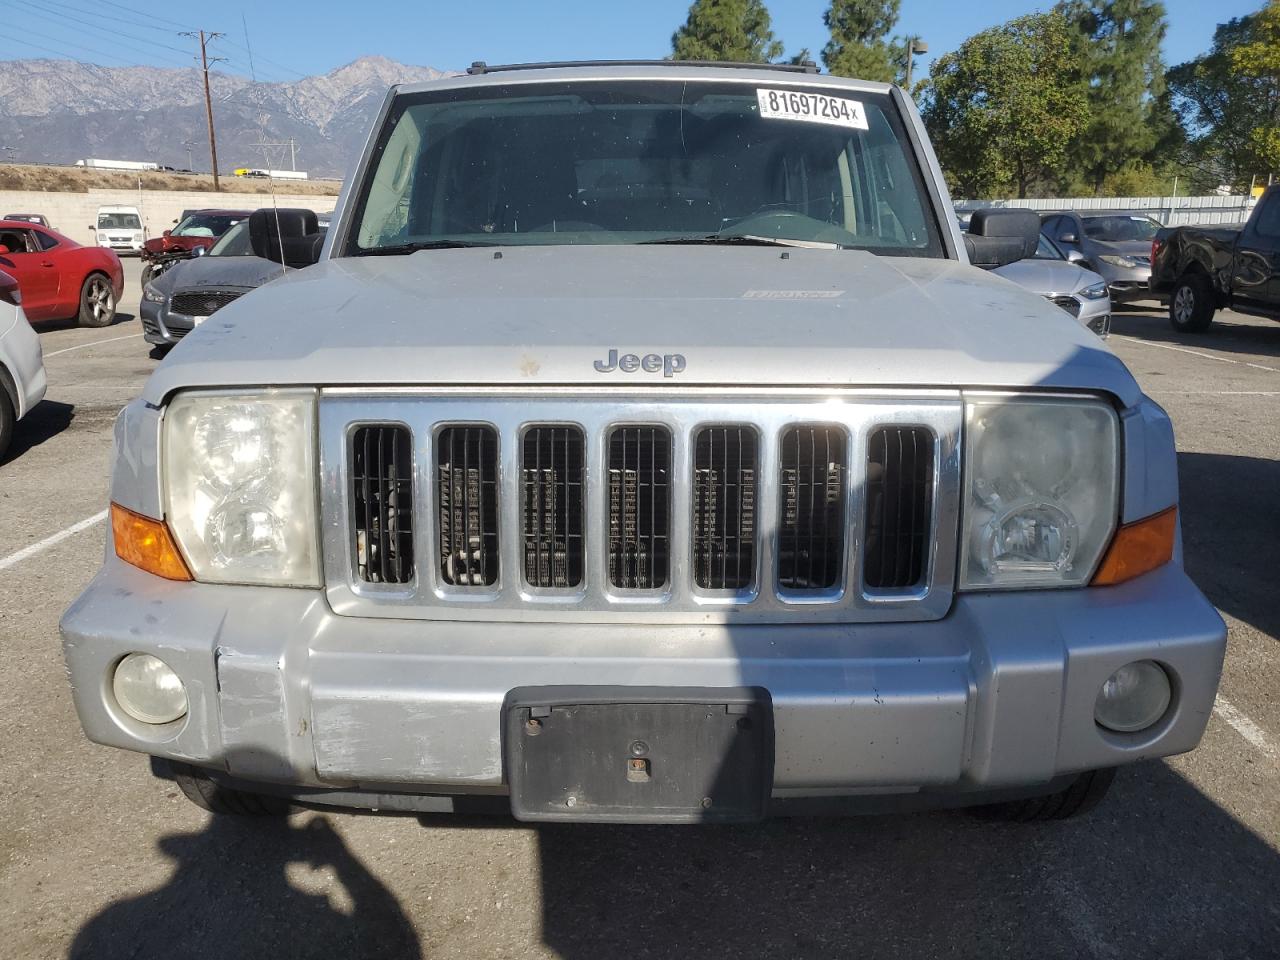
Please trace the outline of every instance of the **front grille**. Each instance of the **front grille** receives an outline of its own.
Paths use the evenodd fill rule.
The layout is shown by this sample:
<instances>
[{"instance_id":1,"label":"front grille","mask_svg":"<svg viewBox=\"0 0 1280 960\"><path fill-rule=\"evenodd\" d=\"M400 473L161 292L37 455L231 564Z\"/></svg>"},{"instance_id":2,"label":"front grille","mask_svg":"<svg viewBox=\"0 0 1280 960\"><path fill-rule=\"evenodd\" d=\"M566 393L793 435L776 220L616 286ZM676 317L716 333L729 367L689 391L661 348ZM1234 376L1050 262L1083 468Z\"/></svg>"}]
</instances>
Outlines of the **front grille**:
<instances>
[{"instance_id":1,"label":"front grille","mask_svg":"<svg viewBox=\"0 0 1280 960\"><path fill-rule=\"evenodd\" d=\"M353 390L325 390L319 401L320 453L326 479L320 487L324 516L344 518L341 528L325 524L324 578L338 615L450 621L614 623L619 617L639 623L827 623L940 618L953 601L961 503L962 399L955 391L678 392L658 400L588 391L446 391L399 389L370 395Z\"/></svg>"},{"instance_id":2,"label":"front grille","mask_svg":"<svg viewBox=\"0 0 1280 960\"><path fill-rule=\"evenodd\" d=\"M867 587L874 589L908 588L919 585L924 577L928 552L933 494L933 435L923 427L887 427L876 430L868 440L866 496L864 581Z\"/></svg>"},{"instance_id":3,"label":"front grille","mask_svg":"<svg viewBox=\"0 0 1280 960\"><path fill-rule=\"evenodd\" d=\"M670 433L665 428L641 426L615 429L610 434L608 452L608 569L610 585L619 588L650 589L664 587L668 581L670 557L669 525L670 493Z\"/></svg>"},{"instance_id":4,"label":"front grille","mask_svg":"<svg viewBox=\"0 0 1280 960\"><path fill-rule=\"evenodd\" d=\"M170 308L172 312L186 316L194 316L207 317L241 296L242 292L228 291L187 291L175 293L172 297Z\"/></svg>"},{"instance_id":5,"label":"front grille","mask_svg":"<svg viewBox=\"0 0 1280 960\"><path fill-rule=\"evenodd\" d=\"M1069 313L1074 317L1078 317L1081 307L1079 300L1072 296L1066 295L1061 295L1047 298L1054 304Z\"/></svg>"},{"instance_id":6,"label":"front grille","mask_svg":"<svg viewBox=\"0 0 1280 960\"><path fill-rule=\"evenodd\" d=\"M437 520L439 535L439 557L441 576L446 584L457 586L491 586L497 581L499 567L498 546L498 448L496 431L486 426L453 426L440 430L436 442L437 492Z\"/></svg>"},{"instance_id":7,"label":"front grille","mask_svg":"<svg viewBox=\"0 0 1280 960\"><path fill-rule=\"evenodd\" d=\"M584 559L584 438L581 430L575 427L536 426L525 431L522 449L521 479L523 494L523 545L525 581L531 586L542 588L574 588L582 582Z\"/></svg>"},{"instance_id":8,"label":"front grille","mask_svg":"<svg viewBox=\"0 0 1280 960\"><path fill-rule=\"evenodd\" d=\"M846 438L842 428L827 426L800 426L787 429L780 442L780 489L778 543L778 578L781 587L792 590L829 589L837 584L842 568L845 525L844 520Z\"/></svg>"},{"instance_id":9,"label":"front grille","mask_svg":"<svg viewBox=\"0 0 1280 960\"><path fill-rule=\"evenodd\" d=\"M694 440L692 541L694 581L699 588L713 590L745 590L754 582L756 543L756 514L757 440L754 427L740 425L702 427Z\"/></svg>"},{"instance_id":10,"label":"front grille","mask_svg":"<svg viewBox=\"0 0 1280 960\"><path fill-rule=\"evenodd\" d=\"M406 427L393 425L359 427L352 434L350 481L357 575L364 582L403 584L414 580L413 543L413 461L411 435Z\"/></svg>"}]
</instances>

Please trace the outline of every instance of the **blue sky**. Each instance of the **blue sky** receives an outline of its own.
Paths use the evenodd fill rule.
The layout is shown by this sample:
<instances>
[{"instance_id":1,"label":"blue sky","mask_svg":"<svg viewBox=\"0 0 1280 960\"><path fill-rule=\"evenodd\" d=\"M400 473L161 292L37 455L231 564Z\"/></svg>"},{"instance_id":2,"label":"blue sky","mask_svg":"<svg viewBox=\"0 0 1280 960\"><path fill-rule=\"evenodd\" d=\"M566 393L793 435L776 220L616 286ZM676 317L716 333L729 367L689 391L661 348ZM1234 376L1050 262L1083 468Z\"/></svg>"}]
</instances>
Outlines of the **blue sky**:
<instances>
[{"instance_id":1,"label":"blue sky","mask_svg":"<svg viewBox=\"0 0 1280 960\"><path fill-rule=\"evenodd\" d=\"M247 74L251 47L259 79L286 80L327 71L364 55L379 54L407 63L457 70L478 58L493 63L532 60L661 57L669 53L670 35L687 14L689 0L570 0L556 3L498 0L351 3L334 0L271 0L254 4L224 0L208 5L157 4L152 0L28 0L7 5L0 29L0 59L65 56L103 64L146 63L161 66L181 65L192 42L178 36L178 30L201 27L227 32L228 38L210 48L231 60L219 68ZM970 34L1024 13L1052 6L1027 0L984 0L978 4L941 0L903 0L898 32L919 34L931 44L924 63L954 48ZM1179 63L1207 49L1216 23L1260 9L1264 0L1165 0L1170 22L1165 52L1166 63ZM777 36L786 44L788 54L807 46L816 56L826 39L821 17L828 0L776 0L768 4ZM249 28L247 45L241 16Z\"/></svg>"}]
</instances>

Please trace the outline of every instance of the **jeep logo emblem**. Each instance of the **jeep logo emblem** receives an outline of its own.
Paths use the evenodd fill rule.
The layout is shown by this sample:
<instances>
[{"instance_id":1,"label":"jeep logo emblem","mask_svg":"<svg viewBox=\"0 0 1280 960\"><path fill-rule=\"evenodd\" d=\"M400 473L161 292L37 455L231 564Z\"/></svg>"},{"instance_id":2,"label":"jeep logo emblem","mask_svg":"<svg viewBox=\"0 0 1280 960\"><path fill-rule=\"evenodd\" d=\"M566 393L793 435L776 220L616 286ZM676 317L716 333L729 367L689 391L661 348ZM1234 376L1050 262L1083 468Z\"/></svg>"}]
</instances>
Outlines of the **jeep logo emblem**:
<instances>
[{"instance_id":1,"label":"jeep logo emblem","mask_svg":"<svg viewBox=\"0 0 1280 960\"><path fill-rule=\"evenodd\" d=\"M620 357L617 348L610 349L607 361L596 360L593 367L600 373L610 373L617 369L627 374L642 371L648 373L662 372L664 377L670 378L686 369L686 360L682 354L647 354L642 357L634 354L625 354Z\"/></svg>"}]
</instances>

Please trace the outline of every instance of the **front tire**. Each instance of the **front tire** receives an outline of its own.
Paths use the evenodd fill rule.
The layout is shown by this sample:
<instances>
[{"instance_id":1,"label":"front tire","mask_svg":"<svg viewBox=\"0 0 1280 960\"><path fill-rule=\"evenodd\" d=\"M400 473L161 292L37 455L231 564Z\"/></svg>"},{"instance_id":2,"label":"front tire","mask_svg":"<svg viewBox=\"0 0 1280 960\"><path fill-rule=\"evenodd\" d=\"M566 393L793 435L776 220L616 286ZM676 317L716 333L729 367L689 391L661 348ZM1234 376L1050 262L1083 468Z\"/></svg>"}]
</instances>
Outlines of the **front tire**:
<instances>
[{"instance_id":1,"label":"front tire","mask_svg":"<svg viewBox=\"0 0 1280 960\"><path fill-rule=\"evenodd\" d=\"M1115 768L1105 768L1082 773L1065 789L1050 795L977 807L972 811L978 816L988 819L1012 822L1043 822L1066 819L1087 813L1096 807L1106 795L1114 779Z\"/></svg>"},{"instance_id":2,"label":"front tire","mask_svg":"<svg viewBox=\"0 0 1280 960\"><path fill-rule=\"evenodd\" d=\"M185 796L199 807L213 814L250 817L286 817L290 812L290 804L286 799L242 791L219 784L200 768L181 763L173 762L171 768L173 779Z\"/></svg>"},{"instance_id":3,"label":"front tire","mask_svg":"<svg viewBox=\"0 0 1280 960\"><path fill-rule=\"evenodd\" d=\"M1169 313L1171 324L1175 330L1185 333L1200 333L1208 329L1213 319L1215 308L1208 278L1201 274L1191 274L1180 279L1175 286L1170 297Z\"/></svg>"},{"instance_id":4,"label":"front tire","mask_svg":"<svg viewBox=\"0 0 1280 960\"><path fill-rule=\"evenodd\" d=\"M115 295L110 279L102 273L93 273L88 276L82 286L78 319L79 325L86 327L107 327L114 321L116 309Z\"/></svg>"}]
</instances>

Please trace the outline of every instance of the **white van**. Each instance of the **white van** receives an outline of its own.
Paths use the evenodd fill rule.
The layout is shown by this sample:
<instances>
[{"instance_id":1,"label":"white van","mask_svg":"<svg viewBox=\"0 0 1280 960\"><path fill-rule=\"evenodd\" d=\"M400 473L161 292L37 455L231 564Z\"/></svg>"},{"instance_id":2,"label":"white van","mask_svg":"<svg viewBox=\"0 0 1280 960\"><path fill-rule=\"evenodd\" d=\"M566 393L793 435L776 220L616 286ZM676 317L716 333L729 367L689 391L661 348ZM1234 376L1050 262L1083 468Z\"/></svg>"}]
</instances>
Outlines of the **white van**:
<instances>
[{"instance_id":1,"label":"white van","mask_svg":"<svg viewBox=\"0 0 1280 960\"><path fill-rule=\"evenodd\" d=\"M95 231L97 246L109 248L118 252L139 254L142 250L145 239L145 233L140 212L137 207L124 205L109 205L99 207Z\"/></svg>"}]
</instances>

